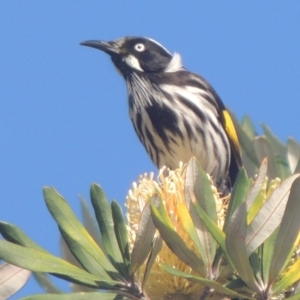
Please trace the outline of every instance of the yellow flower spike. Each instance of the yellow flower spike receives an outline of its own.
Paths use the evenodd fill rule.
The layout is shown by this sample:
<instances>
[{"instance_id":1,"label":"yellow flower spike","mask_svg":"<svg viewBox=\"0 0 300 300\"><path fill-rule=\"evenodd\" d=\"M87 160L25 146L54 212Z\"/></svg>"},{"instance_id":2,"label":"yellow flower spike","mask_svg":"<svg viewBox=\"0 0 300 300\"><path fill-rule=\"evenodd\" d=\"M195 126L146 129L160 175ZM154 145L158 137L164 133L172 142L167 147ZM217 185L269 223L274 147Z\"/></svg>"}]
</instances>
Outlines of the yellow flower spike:
<instances>
[{"instance_id":1,"label":"yellow flower spike","mask_svg":"<svg viewBox=\"0 0 300 300\"><path fill-rule=\"evenodd\" d=\"M196 247L190 235L190 228L194 226L186 206L184 189L185 185L185 181L186 165L181 164L177 170L169 170L162 168L159 172L157 182L153 178L153 174L141 176L138 181L129 192L126 201L129 234L130 234L129 240L131 244L131 249L134 242L138 227L139 220L142 209L140 203L148 202L152 196L156 195L161 199L175 230L186 243L193 252L197 254ZM176 299L190 299L188 300L198 299L204 288L204 286L198 282L194 282L181 277L171 275L162 269L161 264L165 264L173 267L183 272L195 275L200 275L194 273L189 266L184 263L164 244L161 251L157 256L145 285L145 291L147 295L151 300ZM224 205L217 203L218 209L224 220ZM145 269L144 265L140 270L140 280L142 280ZM215 189L215 197L220 203L220 197ZM218 297L210 299L220 299Z\"/></svg>"}]
</instances>

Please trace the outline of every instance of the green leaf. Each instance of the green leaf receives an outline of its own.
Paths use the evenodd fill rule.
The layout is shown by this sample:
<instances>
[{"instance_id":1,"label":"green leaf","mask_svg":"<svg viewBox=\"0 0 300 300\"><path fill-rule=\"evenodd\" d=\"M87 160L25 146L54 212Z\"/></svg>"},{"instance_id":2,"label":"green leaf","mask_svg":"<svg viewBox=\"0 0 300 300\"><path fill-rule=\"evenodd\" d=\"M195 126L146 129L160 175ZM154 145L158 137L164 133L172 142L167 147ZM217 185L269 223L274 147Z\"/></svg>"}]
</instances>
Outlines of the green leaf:
<instances>
[{"instance_id":1,"label":"green leaf","mask_svg":"<svg viewBox=\"0 0 300 300\"><path fill-rule=\"evenodd\" d=\"M249 189L250 185L250 181L247 176L246 172L244 168L241 168L239 171L230 199L225 219L224 228L225 233L232 216L232 215L236 209L245 199Z\"/></svg>"},{"instance_id":2,"label":"green leaf","mask_svg":"<svg viewBox=\"0 0 300 300\"><path fill-rule=\"evenodd\" d=\"M95 287L98 287L98 281L100 281L100 278L91 274L90 274L83 270L76 267L61 259L46 253L33 249L28 248L11 243L0 239L0 258L10 263L20 267L26 269L37 272L51 273L55 275L60 275L71 282L80 283ZM115 282L111 282L111 286L113 286Z\"/></svg>"},{"instance_id":3,"label":"green leaf","mask_svg":"<svg viewBox=\"0 0 300 300\"><path fill-rule=\"evenodd\" d=\"M264 124L260 125L262 126L264 133L268 139L271 145L275 152L276 156L278 155L283 158L287 157L286 156L286 147L272 132L269 128L269 127Z\"/></svg>"},{"instance_id":4,"label":"green leaf","mask_svg":"<svg viewBox=\"0 0 300 300\"><path fill-rule=\"evenodd\" d=\"M288 139L287 148L287 159L289 163L291 173L293 174L294 173L297 171L297 166L299 166L300 156L300 144L293 139L291 138ZM298 173L299 171L300 169L298 169Z\"/></svg>"},{"instance_id":5,"label":"green leaf","mask_svg":"<svg viewBox=\"0 0 300 300\"><path fill-rule=\"evenodd\" d=\"M244 299L251 299L253 298L238 293L223 286L217 282L215 281L200 277L192 275L188 273L183 272L167 265L163 264L162 263L162 268L169 273L176 276L188 279L189 280L200 283L203 285L212 289L223 295L225 295L233 297L241 297ZM201 298L199 294L200 300Z\"/></svg>"},{"instance_id":6,"label":"green leaf","mask_svg":"<svg viewBox=\"0 0 300 300\"><path fill-rule=\"evenodd\" d=\"M260 194L266 191L262 191L263 187L266 182L266 177L268 165L267 163L267 159L264 159L260 167L256 178L255 179L254 183L250 189L246 198L247 210L248 210L247 223L251 223L251 222L254 218L258 212L262 205L264 200L264 197L260 197Z\"/></svg>"},{"instance_id":7,"label":"green leaf","mask_svg":"<svg viewBox=\"0 0 300 300\"><path fill-rule=\"evenodd\" d=\"M68 245L66 243L63 237L60 234L60 243L61 257L65 260L73 265L78 266L76 267L82 268L82 265L78 260L73 254L70 250Z\"/></svg>"},{"instance_id":8,"label":"green leaf","mask_svg":"<svg viewBox=\"0 0 300 300\"><path fill-rule=\"evenodd\" d=\"M249 116L245 115L241 123L242 128L249 138L254 139L257 134L253 123Z\"/></svg>"},{"instance_id":9,"label":"green leaf","mask_svg":"<svg viewBox=\"0 0 300 300\"><path fill-rule=\"evenodd\" d=\"M259 293L259 288L256 282L251 265L250 264L246 250L245 240L246 232L246 204L244 201L235 211L232 216L229 224L227 230L226 240L226 245L228 253L238 273L241 278L251 290Z\"/></svg>"},{"instance_id":10,"label":"green leaf","mask_svg":"<svg viewBox=\"0 0 300 300\"><path fill-rule=\"evenodd\" d=\"M276 240L278 232L278 227L264 242L260 247L261 251L261 256L262 264L261 262L262 268L262 274L264 281L265 285L268 285L269 281L270 269L273 257L274 249L274 247Z\"/></svg>"},{"instance_id":11,"label":"green leaf","mask_svg":"<svg viewBox=\"0 0 300 300\"><path fill-rule=\"evenodd\" d=\"M116 299L116 294L100 292L90 292L88 293L74 293L58 295L56 294L42 294L30 296L20 299L23 300L100 300L98 299L105 300L111 300Z\"/></svg>"},{"instance_id":12,"label":"green leaf","mask_svg":"<svg viewBox=\"0 0 300 300\"><path fill-rule=\"evenodd\" d=\"M291 257L294 248L295 242L299 234L300 222L300 176L294 180L292 185L288 200L280 226L275 246L274 251L272 262L270 270L270 282L274 282L277 277L285 267L288 263Z\"/></svg>"},{"instance_id":13,"label":"green leaf","mask_svg":"<svg viewBox=\"0 0 300 300\"><path fill-rule=\"evenodd\" d=\"M207 174L202 168L198 161L194 157L190 159L190 160L187 166L185 184L185 193L186 199L188 206L190 205L193 200L190 196L191 190L195 196L198 203L202 208L215 223L217 223L217 219L216 204L214 195L212 189L212 183Z\"/></svg>"},{"instance_id":14,"label":"green leaf","mask_svg":"<svg viewBox=\"0 0 300 300\"><path fill-rule=\"evenodd\" d=\"M261 267L261 249L258 250L260 251L254 252L252 253L249 258L250 264L252 268L253 272L254 275L257 283L260 287L264 287L264 283L262 278Z\"/></svg>"},{"instance_id":15,"label":"green leaf","mask_svg":"<svg viewBox=\"0 0 300 300\"><path fill-rule=\"evenodd\" d=\"M204 223L206 227L212 235L215 240L216 240L218 244L221 248L228 261L234 269L234 266L228 253L227 250L225 242L225 234L209 217L205 212L199 205L195 205L195 208L200 217Z\"/></svg>"},{"instance_id":16,"label":"green leaf","mask_svg":"<svg viewBox=\"0 0 300 300\"><path fill-rule=\"evenodd\" d=\"M86 201L83 197L80 196L80 202L83 220L84 227L86 228L88 232L94 240L102 250L104 249L101 237L101 234L99 229L98 224L93 213L90 210L88 205Z\"/></svg>"},{"instance_id":17,"label":"green leaf","mask_svg":"<svg viewBox=\"0 0 300 300\"><path fill-rule=\"evenodd\" d=\"M153 223L151 216L150 204L146 203L143 209L140 220L138 230L135 241L131 256L130 275L134 274L137 269L144 263L150 253L151 247L156 229ZM158 201L154 196L153 201Z\"/></svg>"},{"instance_id":18,"label":"green leaf","mask_svg":"<svg viewBox=\"0 0 300 300\"><path fill-rule=\"evenodd\" d=\"M299 175L299 174L290 177L281 183L279 187L275 189L271 196L265 202L253 220L249 225L247 229L246 240L247 254L249 255L263 243L274 231L278 227L281 222L290 191L291 186L294 181Z\"/></svg>"},{"instance_id":19,"label":"green leaf","mask_svg":"<svg viewBox=\"0 0 300 300\"><path fill-rule=\"evenodd\" d=\"M189 212L184 204L179 204L177 210L177 214L181 224L182 224L183 228L195 245L206 268L210 270L211 268L213 257L208 253L209 249L211 236L209 232L200 218L195 209L193 204L190 205L190 214ZM207 238L207 244L201 244L205 242L204 236L208 237ZM192 215L193 221L191 218ZM209 238L208 236L209 233Z\"/></svg>"},{"instance_id":20,"label":"green leaf","mask_svg":"<svg viewBox=\"0 0 300 300\"><path fill-rule=\"evenodd\" d=\"M126 224L124 220L123 214L120 206L116 201L112 201L111 205L113 221L114 225L114 229L118 244L120 251L124 261L126 270L126 274L129 274L130 258L129 246L127 229Z\"/></svg>"},{"instance_id":21,"label":"green leaf","mask_svg":"<svg viewBox=\"0 0 300 300\"><path fill-rule=\"evenodd\" d=\"M159 231L163 239L168 246L176 256L186 264L192 268L193 270L202 275L204 274L203 264L202 262L186 244L181 238L175 230L172 224L162 203L160 205L157 209L152 202L150 206L151 208L152 218L154 223L156 227Z\"/></svg>"},{"instance_id":22,"label":"green leaf","mask_svg":"<svg viewBox=\"0 0 300 300\"><path fill-rule=\"evenodd\" d=\"M105 249L106 253L114 267L126 278L128 274L125 267L122 255L121 255L117 240L115 233L114 226L111 209L108 201L106 197L104 192L100 186L96 184L92 184L90 191L91 199L92 203L95 213L96 217L101 233L103 245Z\"/></svg>"},{"instance_id":23,"label":"green leaf","mask_svg":"<svg viewBox=\"0 0 300 300\"><path fill-rule=\"evenodd\" d=\"M250 159L245 153L245 152L242 148L242 157L243 167L247 172L248 177L251 178L255 178L256 174L257 174L258 170L259 163L256 164L252 161Z\"/></svg>"},{"instance_id":24,"label":"green leaf","mask_svg":"<svg viewBox=\"0 0 300 300\"><path fill-rule=\"evenodd\" d=\"M283 157L280 153L281 151L276 149L276 147L273 143L273 140L269 137L263 136L259 136L254 141L254 147L258 157L260 161L266 157L268 158L269 165L268 172L268 176L271 180L277 177L284 179L288 177L291 173L285 153Z\"/></svg>"},{"instance_id":25,"label":"green leaf","mask_svg":"<svg viewBox=\"0 0 300 300\"><path fill-rule=\"evenodd\" d=\"M81 241L79 242L71 236L70 236L63 230L59 227L61 234L62 237L71 252L83 268L89 272L90 273L98 276L106 280L110 280L111 278L106 272L104 268L101 265L95 258L92 254L91 256L91 251L86 251L86 247L82 247Z\"/></svg>"},{"instance_id":26,"label":"green leaf","mask_svg":"<svg viewBox=\"0 0 300 300\"><path fill-rule=\"evenodd\" d=\"M279 174L276 176L282 179L285 179L289 177L292 173L291 173L289 165L287 160L286 159L279 156L277 156L275 161L276 165L277 174Z\"/></svg>"},{"instance_id":27,"label":"green leaf","mask_svg":"<svg viewBox=\"0 0 300 300\"><path fill-rule=\"evenodd\" d=\"M190 216L188 216L183 205L179 210L179 216L185 213L185 215L180 218L182 224L192 240L193 240L208 271L211 270L217 246L215 241L197 213L195 209L194 203L200 206L206 213L213 222L217 223L217 219L216 204L211 185L212 184L207 175L203 170L195 158L191 158L187 166L185 184L185 198ZM193 224L189 222L192 218Z\"/></svg>"},{"instance_id":28,"label":"green leaf","mask_svg":"<svg viewBox=\"0 0 300 300\"><path fill-rule=\"evenodd\" d=\"M259 161L257 158L253 143L253 139L252 135L250 138L248 135L244 130L234 116L232 119L234 123L235 128L237 133L240 144L243 150L249 159L257 166L259 166Z\"/></svg>"},{"instance_id":29,"label":"green leaf","mask_svg":"<svg viewBox=\"0 0 300 300\"><path fill-rule=\"evenodd\" d=\"M163 241L161 237L160 236L156 236L153 241L151 251L147 261L143 279L142 284L142 289L143 291L147 280L156 257L161 250L163 246Z\"/></svg>"},{"instance_id":30,"label":"green leaf","mask_svg":"<svg viewBox=\"0 0 300 300\"><path fill-rule=\"evenodd\" d=\"M63 198L55 189L47 187L44 190L44 195L47 206L51 214L58 224L61 232L72 253L85 268L96 273L95 275L99 275L104 276L108 280L110 277L103 272L103 268L107 272L112 273L116 271L97 244L88 233L84 227L79 221L67 203Z\"/></svg>"},{"instance_id":31,"label":"green leaf","mask_svg":"<svg viewBox=\"0 0 300 300\"><path fill-rule=\"evenodd\" d=\"M9 223L3 222L0 221L0 232L5 239L13 243L30 248L38 250L42 252L49 253L49 252L44 249L37 244L26 235L21 229L14 225Z\"/></svg>"},{"instance_id":32,"label":"green leaf","mask_svg":"<svg viewBox=\"0 0 300 300\"><path fill-rule=\"evenodd\" d=\"M268 141L267 137L263 136L259 136L254 139L254 146L256 154L259 160L259 161L263 161L266 157L268 160L268 175L269 179L273 179L277 177L278 177L277 171L276 168L276 156L270 142Z\"/></svg>"},{"instance_id":33,"label":"green leaf","mask_svg":"<svg viewBox=\"0 0 300 300\"><path fill-rule=\"evenodd\" d=\"M276 294L277 294L286 289L293 284L299 280L300 280L300 271L299 273L300 267L300 258L298 258L287 272L283 274L282 278L274 285L273 289L273 293Z\"/></svg>"},{"instance_id":34,"label":"green leaf","mask_svg":"<svg viewBox=\"0 0 300 300\"><path fill-rule=\"evenodd\" d=\"M257 175L255 179L254 183L249 192L246 199L247 209L250 209L254 202L258 196L262 188L266 177L268 166L267 159L263 159Z\"/></svg>"}]
</instances>

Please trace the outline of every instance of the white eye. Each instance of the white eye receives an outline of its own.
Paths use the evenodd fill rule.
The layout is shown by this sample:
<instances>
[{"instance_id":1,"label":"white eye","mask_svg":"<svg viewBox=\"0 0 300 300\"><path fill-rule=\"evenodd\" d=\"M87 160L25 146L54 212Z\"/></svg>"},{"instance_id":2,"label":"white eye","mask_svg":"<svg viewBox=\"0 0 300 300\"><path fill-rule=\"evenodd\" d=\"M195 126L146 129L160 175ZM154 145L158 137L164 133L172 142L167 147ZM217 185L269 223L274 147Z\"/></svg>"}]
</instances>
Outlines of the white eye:
<instances>
[{"instance_id":1,"label":"white eye","mask_svg":"<svg viewBox=\"0 0 300 300\"><path fill-rule=\"evenodd\" d=\"M135 50L139 52L143 52L145 49L145 45L141 43L139 43L135 45L134 48Z\"/></svg>"}]
</instances>

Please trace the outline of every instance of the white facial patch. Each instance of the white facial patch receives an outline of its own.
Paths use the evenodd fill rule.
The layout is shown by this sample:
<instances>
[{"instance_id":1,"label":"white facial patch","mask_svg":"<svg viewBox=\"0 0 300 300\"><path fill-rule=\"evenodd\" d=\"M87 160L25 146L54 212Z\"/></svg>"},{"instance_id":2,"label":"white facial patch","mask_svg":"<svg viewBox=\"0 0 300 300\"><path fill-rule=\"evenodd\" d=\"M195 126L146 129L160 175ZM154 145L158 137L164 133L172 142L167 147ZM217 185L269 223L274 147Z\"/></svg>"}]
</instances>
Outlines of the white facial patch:
<instances>
[{"instance_id":1,"label":"white facial patch","mask_svg":"<svg viewBox=\"0 0 300 300\"><path fill-rule=\"evenodd\" d=\"M132 55L129 55L125 57L124 60L129 67L130 65L130 67L139 71L140 71L144 72L139 63L138 59Z\"/></svg>"},{"instance_id":2,"label":"white facial patch","mask_svg":"<svg viewBox=\"0 0 300 300\"><path fill-rule=\"evenodd\" d=\"M181 55L175 52L172 58L172 59L164 71L167 72L175 72L183 69L184 68L182 62Z\"/></svg>"}]
</instances>

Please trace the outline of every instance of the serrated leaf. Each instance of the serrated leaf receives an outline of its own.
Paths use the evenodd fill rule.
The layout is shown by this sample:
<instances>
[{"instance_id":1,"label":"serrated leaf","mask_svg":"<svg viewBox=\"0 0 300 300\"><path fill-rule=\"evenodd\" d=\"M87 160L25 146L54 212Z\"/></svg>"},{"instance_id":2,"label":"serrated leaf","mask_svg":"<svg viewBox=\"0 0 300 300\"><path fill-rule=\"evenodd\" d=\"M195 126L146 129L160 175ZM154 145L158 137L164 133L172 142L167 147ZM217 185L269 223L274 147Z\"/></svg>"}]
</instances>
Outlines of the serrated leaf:
<instances>
[{"instance_id":1,"label":"serrated leaf","mask_svg":"<svg viewBox=\"0 0 300 300\"><path fill-rule=\"evenodd\" d=\"M21 246L2 240L0 240L0 257L7 262L26 269L37 272L50 273L56 275L60 275L66 279L72 282L85 284L91 286L98 287L97 281L100 281L99 277L90 274L83 270L76 267L61 259L46 253L33 249L28 248Z\"/></svg>"},{"instance_id":2,"label":"serrated leaf","mask_svg":"<svg viewBox=\"0 0 300 300\"><path fill-rule=\"evenodd\" d=\"M247 216L246 204L244 201L234 212L228 225L226 239L226 247L229 255L239 275L249 288L256 292L260 290L256 282L249 260L246 250L245 240L246 234L246 214Z\"/></svg>"},{"instance_id":3,"label":"serrated leaf","mask_svg":"<svg viewBox=\"0 0 300 300\"><path fill-rule=\"evenodd\" d=\"M265 202L253 220L249 225L247 229L246 237L246 241L247 253L249 255L263 243L274 231L279 225L282 219L290 191L291 186L294 181L299 175L298 174L290 177L284 181L280 185Z\"/></svg>"},{"instance_id":4,"label":"serrated leaf","mask_svg":"<svg viewBox=\"0 0 300 300\"><path fill-rule=\"evenodd\" d=\"M171 224L171 222L167 216L165 209L162 204L157 209L152 202L150 206L151 208L152 218L155 225L164 241L176 256L186 264L192 268L193 270L202 275L204 274L202 261L198 258L192 250L187 247L186 242L182 240ZM164 213L160 211L165 211Z\"/></svg>"},{"instance_id":5,"label":"serrated leaf","mask_svg":"<svg viewBox=\"0 0 300 300\"><path fill-rule=\"evenodd\" d=\"M58 224L61 232L65 240L73 254L82 264L87 263L86 268L96 269L99 268L99 270L103 269L107 272L114 273L116 270L109 261L97 244L77 218L63 197L53 188L46 187L44 190L44 195L46 204L51 214ZM91 264L96 264L92 268ZM70 248L72 244L74 248ZM110 277L106 276L107 280Z\"/></svg>"},{"instance_id":6,"label":"serrated leaf","mask_svg":"<svg viewBox=\"0 0 300 300\"><path fill-rule=\"evenodd\" d=\"M223 286L217 282L215 281L200 277L192 275L188 273L183 272L167 265L163 264L162 267L164 270L173 275L183 278L185 278L191 281L200 283L205 286L210 288L215 291L222 294L223 295L225 295L233 297L241 297L244 299L251 299L251 297L248 297L244 295L238 293ZM201 296L200 294L199 297Z\"/></svg>"},{"instance_id":7,"label":"serrated leaf","mask_svg":"<svg viewBox=\"0 0 300 300\"><path fill-rule=\"evenodd\" d=\"M135 241L131 256L130 274L132 275L145 261L149 254L151 249L151 247L156 229L152 220L150 206L147 202L143 209L140 220L138 230Z\"/></svg>"},{"instance_id":8,"label":"serrated leaf","mask_svg":"<svg viewBox=\"0 0 300 300\"><path fill-rule=\"evenodd\" d=\"M0 299L7 299L13 295L17 292L25 285L29 278L31 274L30 270L23 269L14 265L7 263L2 263L4 264L0 264Z\"/></svg>"},{"instance_id":9,"label":"serrated leaf","mask_svg":"<svg viewBox=\"0 0 300 300\"><path fill-rule=\"evenodd\" d=\"M292 185L288 200L280 226L276 242L274 249L274 252L270 270L270 282L274 282L277 277L285 267L289 261L293 251L295 242L299 234L300 228L300 176L294 180Z\"/></svg>"},{"instance_id":10,"label":"serrated leaf","mask_svg":"<svg viewBox=\"0 0 300 300\"><path fill-rule=\"evenodd\" d=\"M105 249L106 253L114 267L126 278L127 274L122 255L121 255L114 229L114 225L112 215L111 208L107 199L104 192L100 186L96 184L92 184L90 191L91 199L94 210L101 234L103 245Z\"/></svg>"}]
</instances>

